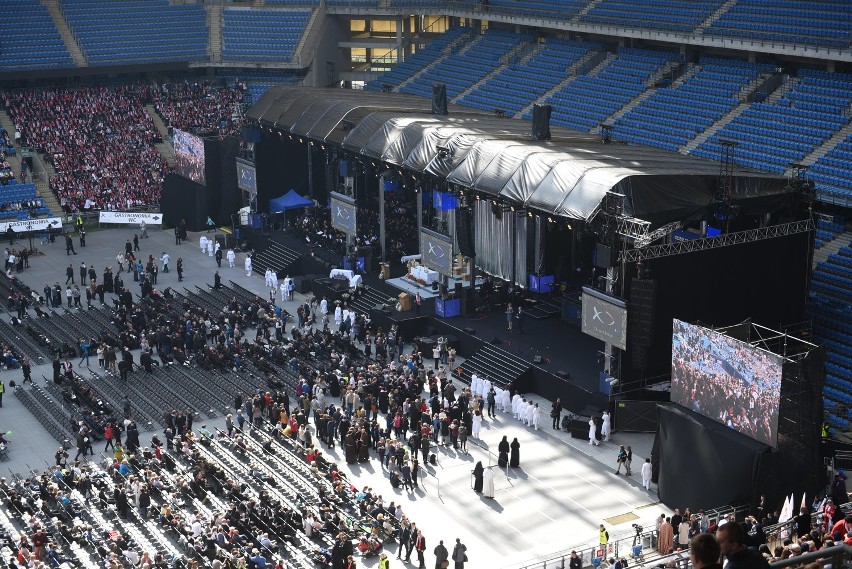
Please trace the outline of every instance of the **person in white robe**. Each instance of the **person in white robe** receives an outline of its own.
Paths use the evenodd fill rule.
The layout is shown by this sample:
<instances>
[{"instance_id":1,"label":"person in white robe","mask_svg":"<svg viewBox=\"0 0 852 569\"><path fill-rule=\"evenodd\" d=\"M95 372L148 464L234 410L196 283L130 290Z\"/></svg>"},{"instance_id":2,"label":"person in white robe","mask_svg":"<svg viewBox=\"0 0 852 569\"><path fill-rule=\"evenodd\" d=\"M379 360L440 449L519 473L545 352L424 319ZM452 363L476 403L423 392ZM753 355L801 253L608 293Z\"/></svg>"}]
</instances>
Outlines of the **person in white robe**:
<instances>
[{"instance_id":1,"label":"person in white robe","mask_svg":"<svg viewBox=\"0 0 852 569\"><path fill-rule=\"evenodd\" d=\"M494 498L494 480L495 476L493 468L485 468L483 475L483 488L482 493L484 497L490 498Z\"/></svg>"},{"instance_id":2,"label":"person in white robe","mask_svg":"<svg viewBox=\"0 0 852 569\"><path fill-rule=\"evenodd\" d=\"M244 263L244 267L246 271L247 276L251 276L252 272L252 261L251 256L246 256L245 262Z\"/></svg>"},{"instance_id":3,"label":"person in white robe","mask_svg":"<svg viewBox=\"0 0 852 569\"><path fill-rule=\"evenodd\" d=\"M478 395L480 388L480 379L476 373L473 373L471 377L471 383L470 387L471 393L474 396Z\"/></svg>"},{"instance_id":4,"label":"person in white robe","mask_svg":"<svg viewBox=\"0 0 852 569\"><path fill-rule=\"evenodd\" d=\"M602 420L601 431L602 437L604 441L609 441L611 433L611 424L610 415L608 411L604 411L602 415Z\"/></svg>"},{"instance_id":5,"label":"person in white robe","mask_svg":"<svg viewBox=\"0 0 852 569\"><path fill-rule=\"evenodd\" d=\"M474 412L472 419L472 425L471 436L476 439L480 439L480 435L482 420L482 416L481 412Z\"/></svg>"},{"instance_id":6,"label":"person in white robe","mask_svg":"<svg viewBox=\"0 0 852 569\"><path fill-rule=\"evenodd\" d=\"M518 414L521 401L521 396L516 393L512 399L512 412L515 419L519 418Z\"/></svg>"},{"instance_id":7,"label":"person in white robe","mask_svg":"<svg viewBox=\"0 0 852 569\"><path fill-rule=\"evenodd\" d=\"M540 416L540 408L537 402L531 411L532 415L532 425L535 430L539 430Z\"/></svg>"},{"instance_id":8,"label":"person in white robe","mask_svg":"<svg viewBox=\"0 0 852 569\"><path fill-rule=\"evenodd\" d=\"M596 438L596 425L593 416L589 422L589 444L597 446L599 443Z\"/></svg>"},{"instance_id":9,"label":"person in white robe","mask_svg":"<svg viewBox=\"0 0 852 569\"><path fill-rule=\"evenodd\" d=\"M221 248L221 246L220 242L216 241L215 240L214 250L214 254L219 252Z\"/></svg>"},{"instance_id":10,"label":"person in white robe","mask_svg":"<svg viewBox=\"0 0 852 569\"><path fill-rule=\"evenodd\" d=\"M652 467L650 459L646 459L642 466L641 471L642 482L643 486L646 490L650 490L650 487L652 475Z\"/></svg>"},{"instance_id":11,"label":"person in white robe","mask_svg":"<svg viewBox=\"0 0 852 569\"><path fill-rule=\"evenodd\" d=\"M339 329L343 320L343 313L342 309L340 305L335 306L334 318L337 328L338 329Z\"/></svg>"},{"instance_id":12,"label":"person in white robe","mask_svg":"<svg viewBox=\"0 0 852 569\"><path fill-rule=\"evenodd\" d=\"M199 239L199 244L203 255L206 252L207 248L207 243L208 239L205 235L201 235Z\"/></svg>"},{"instance_id":13,"label":"person in white robe","mask_svg":"<svg viewBox=\"0 0 852 569\"><path fill-rule=\"evenodd\" d=\"M214 240L210 239L208 239L207 244L207 248L208 256L213 257L214 255Z\"/></svg>"},{"instance_id":14,"label":"person in white robe","mask_svg":"<svg viewBox=\"0 0 852 569\"><path fill-rule=\"evenodd\" d=\"M229 265L230 268L234 268L235 266L236 255L233 249L229 249L226 256L228 261Z\"/></svg>"},{"instance_id":15,"label":"person in white robe","mask_svg":"<svg viewBox=\"0 0 852 569\"><path fill-rule=\"evenodd\" d=\"M328 320L328 301L324 296L320 303L320 311L324 325Z\"/></svg>"},{"instance_id":16,"label":"person in white robe","mask_svg":"<svg viewBox=\"0 0 852 569\"><path fill-rule=\"evenodd\" d=\"M488 378L483 378L481 385L481 392L483 397L487 397L488 393L492 390L492 383ZM495 399L495 405L496 403L496 397Z\"/></svg>"}]
</instances>

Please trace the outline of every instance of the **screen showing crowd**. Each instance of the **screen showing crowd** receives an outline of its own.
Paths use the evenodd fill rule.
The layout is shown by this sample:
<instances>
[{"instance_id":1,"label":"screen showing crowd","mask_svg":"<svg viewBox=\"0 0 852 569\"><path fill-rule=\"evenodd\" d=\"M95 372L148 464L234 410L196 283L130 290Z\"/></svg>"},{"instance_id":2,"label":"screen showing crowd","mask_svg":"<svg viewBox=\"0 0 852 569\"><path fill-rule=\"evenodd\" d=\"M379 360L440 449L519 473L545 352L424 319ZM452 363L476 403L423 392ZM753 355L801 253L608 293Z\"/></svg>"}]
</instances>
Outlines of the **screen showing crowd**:
<instances>
[{"instance_id":1,"label":"screen showing crowd","mask_svg":"<svg viewBox=\"0 0 852 569\"><path fill-rule=\"evenodd\" d=\"M671 400L770 446L776 446L783 361L780 356L755 348L746 343L706 328L673 320Z\"/></svg>"},{"instance_id":2,"label":"screen showing crowd","mask_svg":"<svg viewBox=\"0 0 852 569\"><path fill-rule=\"evenodd\" d=\"M199 137L177 129L173 129L173 138L175 157L175 166L177 173L195 182L203 185L206 184L205 175L205 164L204 141Z\"/></svg>"}]
</instances>

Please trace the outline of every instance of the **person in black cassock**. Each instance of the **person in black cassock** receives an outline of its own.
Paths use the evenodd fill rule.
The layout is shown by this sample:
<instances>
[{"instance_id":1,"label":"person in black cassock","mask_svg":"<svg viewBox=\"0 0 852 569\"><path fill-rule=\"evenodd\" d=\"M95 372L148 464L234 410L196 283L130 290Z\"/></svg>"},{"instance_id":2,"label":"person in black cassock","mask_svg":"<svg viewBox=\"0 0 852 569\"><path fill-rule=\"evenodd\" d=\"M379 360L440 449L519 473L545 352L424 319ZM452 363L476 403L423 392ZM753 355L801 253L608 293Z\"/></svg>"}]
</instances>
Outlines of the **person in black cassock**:
<instances>
[{"instance_id":1,"label":"person in black cassock","mask_svg":"<svg viewBox=\"0 0 852 569\"><path fill-rule=\"evenodd\" d=\"M474 479L474 492L481 493L483 489L483 480L484 468L481 461L478 461L473 471Z\"/></svg>"},{"instance_id":2,"label":"person in black cassock","mask_svg":"<svg viewBox=\"0 0 852 569\"><path fill-rule=\"evenodd\" d=\"M510 445L505 435L498 446L498 450L499 454L498 459L498 466L505 467L508 463L508 454L510 449Z\"/></svg>"},{"instance_id":3,"label":"person in black cassock","mask_svg":"<svg viewBox=\"0 0 852 569\"><path fill-rule=\"evenodd\" d=\"M519 449L520 445L516 437L510 445L511 449L511 456L509 464L510 467L515 468L519 466Z\"/></svg>"}]
</instances>

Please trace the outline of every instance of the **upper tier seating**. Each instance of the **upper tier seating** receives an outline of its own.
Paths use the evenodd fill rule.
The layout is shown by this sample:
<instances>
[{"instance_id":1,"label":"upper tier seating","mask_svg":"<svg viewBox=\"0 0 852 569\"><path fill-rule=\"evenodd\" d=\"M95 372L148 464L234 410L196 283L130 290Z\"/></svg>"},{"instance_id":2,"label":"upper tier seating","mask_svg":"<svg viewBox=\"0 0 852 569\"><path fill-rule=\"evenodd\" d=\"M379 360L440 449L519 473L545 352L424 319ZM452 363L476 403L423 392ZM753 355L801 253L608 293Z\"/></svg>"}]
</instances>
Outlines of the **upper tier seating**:
<instances>
[{"instance_id":1,"label":"upper tier seating","mask_svg":"<svg viewBox=\"0 0 852 569\"><path fill-rule=\"evenodd\" d=\"M739 142L734 157L735 163L783 175L791 162L798 162L829 138L837 130L849 122L849 117L842 114L852 102L852 80L837 75L817 71L803 70L795 87L775 103L754 103L730 123L696 149L693 154L717 160L721 153L720 139L729 139Z\"/></svg>"},{"instance_id":2,"label":"upper tier seating","mask_svg":"<svg viewBox=\"0 0 852 569\"><path fill-rule=\"evenodd\" d=\"M630 142L649 145L669 150L676 151L688 141L717 121L738 104L737 95L742 88L764 71L772 69L771 65L750 63L742 61L705 57L701 61L699 70L682 84L659 89L615 122L612 134L616 138Z\"/></svg>"},{"instance_id":3,"label":"upper tier seating","mask_svg":"<svg viewBox=\"0 0 852 569\"><path fill-rule=\"evenodd\" d=\"M489 111L498 108L504 111L510 116L517 113L551 89L565 77L566 69L576 62L591 49L598 46L588 43L554 38L547 40L540 50L523 63L516 61L497 73L462 99L460 104Z\"/></svg>"},{"instance_id":4,"label":"upper tier seating","mask_svg":"<svg viewBox=\"0 0 852 569\"><path fill-rule=\"evenodd\" d=\"M311 10L252 10L240 8L226 8L223 12L222 38L223 42L222 57L224 61L259 61L288 62L292 59L296 48L304 32L311 15Z\"/></svg>"},{"instance_id":5,"label":"upper tier seating","mask_svg":"<svg viewBox=\"0 0 852 569\"><path fill-rule=\"evenodd\" d=\"M208 30L203 5L170 5L169 0L116 0L109 2L97 0L62 0L62 10L90 64L95 65L181 61L197 61L207 59Z\"/></svg>"},{"instance_id":6,"label":"upper tier seating","mask_svg":"<svg viewBox=\"0 0 852 569\"><path fill-rule=\"evenodd\" d=\"M669 31L690 32L696 28L723 4L724 0L714 0L697 2L693 0L603 0L588 11L580 20L586 22L635 27L647 27Z\"/></svg>"},{"instance_id":7,"label":"upper tier seating","mask_svg":"<svg viewBox=\"0 0 852 569\"><path fill-rule=\"evenodd\" d=\"M646 89L646 81L665 64L676 59L678 54L668 51L660 51L631 48L622 48L617 57L602 67L596 75L580 75L547 99L547 103L553 106L552 123L588 132L598 126L602 121L622 107Z\"/></svg>"},{"instance_id":8,"label":"upper tier seating","mask_svg":"<svg viewBox=\"0 0 852 569\"><path fill-rule=\"evenodd\" d=\"M425 96L431 93L433 83L446 83L448 101L457 96L498 67L501 63L501 59L520 44L531 39L531 36L495 30L487 30L485 34L477 38L458 51L425 72L403 88L401 92Z\"/></svg>"},{"instance_id":9,"label":"upper tier seating","mask_svg":"<svg viewBox=\"0 0 852 569\"><path fill-rule=\"evenodd\" d=\"M217 75L219 77L226 78L231 86L237 79L244 85L252 97L252 101L255 102L265 93L267 89L275 85L283 84L292 85L300 85L303 81L304 77L300 75L296 75L291 72L280 72L272 70L241 70L237 71L229 70L218 70Z\"/></svg>"},{"instance_id":10,"label":"upper tier seating","mask_svg":"<svg viewBox=\"0 0 852 569\"><path fill-rule=\"evenodd\" d=\"M739 0L704 32L709 34L750 38L772 42L799 43L819 45L840 48L848 48L852 42L852 12L847 0Z\"/></svg>"},{"instance_id":11,"label":"upper tier seating","mask_svg":"<svg viewBox=\"0 0 852 569\"><path fill-rule=\"evenodd\" d=\"M19 71L31 69L73 67L73 61L46 7L37 2L26 0L0 0L0 57L0 71Z\"/></svg>"},{"instance_id":12,"label":"upper tier seating","mask_svg":"<svg viewBox=\"0 0 852 569\"><path fill-rule=\"evenodd\" d=\"M805 172L805 178L815 181L817 193L829 201L839 200L848 204L852 202L852 151L852 135L848 135L843 141L821 158Z\"/></svg>"},{"instance_id":13,"label":"upper tier seating","mask_svg":"<svg viewBox=\"0 0 852 569\"><path fill-rule=\"evenodd\" d=\"M397 86L442 56L449 45L463 37L468 38L473 36L473 28L465 27L451 27L447 31L431 41L427 46L417 51L377 79L369 82L365 86L365 90L374 91L381 91L384 85Z\"/></svg>"}]
</instances>

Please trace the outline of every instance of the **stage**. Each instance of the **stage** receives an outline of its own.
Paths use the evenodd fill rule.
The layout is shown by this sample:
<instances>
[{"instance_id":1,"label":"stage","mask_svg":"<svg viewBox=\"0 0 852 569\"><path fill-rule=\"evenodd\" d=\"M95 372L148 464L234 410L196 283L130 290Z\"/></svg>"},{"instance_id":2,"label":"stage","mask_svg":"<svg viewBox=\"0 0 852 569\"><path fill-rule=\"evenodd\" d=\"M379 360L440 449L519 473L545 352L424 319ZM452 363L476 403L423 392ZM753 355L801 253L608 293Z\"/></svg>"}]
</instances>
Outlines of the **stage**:
<instances>
[{"instance_id":1,"label":"stage","mask_svg":"<svg viewBox=\"0 0 852 569\"><path fill-rule=\"evenodd\" d=\"M384 281L389 285L402 291L415 295L418 291L423 299L431 299L439 296L439 292L430 284L424 285L410 279L406 276L403 277L393 278ZM452 291L458 283L463 288L470 288L470 282L455 278L448 279L448 289ZM476 285L478 288L483 282L482 278L477 278Z\"/></svg>"}]
</instances>

